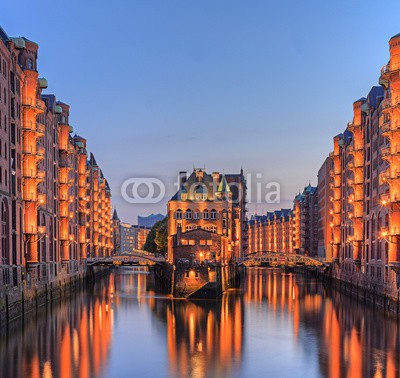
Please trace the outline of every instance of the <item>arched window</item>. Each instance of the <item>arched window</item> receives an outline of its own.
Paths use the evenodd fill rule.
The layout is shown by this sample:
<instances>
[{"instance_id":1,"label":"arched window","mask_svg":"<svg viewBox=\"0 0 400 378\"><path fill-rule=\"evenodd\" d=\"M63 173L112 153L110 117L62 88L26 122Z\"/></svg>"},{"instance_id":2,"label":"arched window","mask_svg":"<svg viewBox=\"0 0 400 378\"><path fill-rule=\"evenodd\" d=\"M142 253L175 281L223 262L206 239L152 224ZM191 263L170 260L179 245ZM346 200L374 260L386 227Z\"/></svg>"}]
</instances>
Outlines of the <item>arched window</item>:
<instances>
[{"instance_id":1,"label":"arched window","mask_svg":"<svg viewBox=\"0 0 400 378\"><path fill-rule=\"evenodd\" d=\"M217 218L217 213L215 209L212 209L210 213L211 219L212 220L216 220Z\"/></svg>"},{"instance_id":2,"label":"arched window","mask_svg":"<svg viewBox=\"0 0 400 378\"><path fill-rule=\"evenodd\" d=\"M182 210L180 209L178 209L175 214L175 218L178 219L182 219Z\"/></svg>"},{"instance_id":3,"label":"arched window","mask_svg":"<svg viewBox=\"0 0 400 378\"><path fill-rule=\"evenodd\" d=\"M201 219L201 214L199 210L197 209L195 210L193 215L195 220L197 220Z\"/></svg>"},{"instance_id":4,"label":"arched window","mask_svg":"<svg viewBox=\"0 0 400 378\"><path fill-rule=\"evenodd\" d=\"M204 220L208 220L209 218L209 214L208 210L204 210L203 213L203 218Z\"/></svg>"},{"instance_id":5,"label":"arched window","mask_svg":"<svg viewBox=\"0 0 400 378\"><path fill-rule=\"evenodd\" d=\"M185 218L188 219L192 219L192 210L188 209L186 211Z\"/></svg>"}]
</instances>

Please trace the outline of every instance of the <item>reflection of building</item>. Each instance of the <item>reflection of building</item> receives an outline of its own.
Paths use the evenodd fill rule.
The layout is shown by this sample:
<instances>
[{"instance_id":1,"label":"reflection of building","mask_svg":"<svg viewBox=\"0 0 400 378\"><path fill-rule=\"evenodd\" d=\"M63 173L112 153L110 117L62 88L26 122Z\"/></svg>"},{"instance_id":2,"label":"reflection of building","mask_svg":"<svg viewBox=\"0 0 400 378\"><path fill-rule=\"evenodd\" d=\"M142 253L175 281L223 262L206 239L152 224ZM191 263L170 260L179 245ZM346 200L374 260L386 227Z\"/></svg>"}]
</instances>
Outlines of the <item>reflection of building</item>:
<instances>
[{"instance_id":1,"label":"reflection of building","mask_svg":"<svg viewBox=\"0 0 400 378\"><path fill-rule=\"evenodd\" d=\"M112 331L114 324L114 310L112 304L112 283L107 287L101 287L101 291L92 293L88 295L83 291L77 291L66 301L59 303L52 308L51 316L43 316L39 310L37 319L25 320L24 327L19 327L7 341L5 337L0 337L0 375L10 377L25 377L29 378L42 377L93 377L100 376L106 366L110 350Z\"/></svg>"},{"instance_id":2,"label":"reflection of building","mask_svg":"<svg viewBox=\"0 0 400 378\"><path fill-rule=\"evenodd\" d=\"M167 330L167 339L169 370L168 376L197 376L202 377L209 376L211 372L218 372L218 376L236 376L241 366L243 343L243 333L244 315L243 300L241 296L231 295L224 295L219 302L209 301L192 302L186 301L155 301L153 309L154 313L165 318Z\"/></svg>"},{"instance_id":3,"label":"reflection of building","mask_svg":"<svg viewBox=\"0 0 400 378\"><path fill-rule=\"evenodd\" d=\"M277 317L276 326L282 327L281 317L289 314L292 324L293 337L305 351L309 351L310 346L315 344L319 361L319 376L335 378L340 377L398 377L400 373L400 356L398 352L398 344L400 340L399 328L395 319L387 318L361 303L357 302L346 296L334 291L327 291L323 284L292 274L286 274L279 270L249 269L247 276L244 298L246 306L253 303L262 304L267 302L266 311L271 312L276 316L270 316L263 311L263 317L267 317L272 325ZM289 328L285 325L285 331Z\"/></svg>"},{"instance_id":4,"label":"reflection of building","mask_svg":"<svg viewBox=\"0 0 400 378\"><path fill-rule=\"evenodd\" d=\"M29 283L41 282L47 284L68 275L76 275L83 270L81 262L90 254L94 256L108 255L111 251L110 190L104 177L93 157L88 161L85 139L77 135L72 136L73 129L69 122L69 106L56 100L55 96L41 93L47 88L47 80L39 77L37 63L38 44L23 38L10 38L0 27L0 85L1 89L0 104L0 156L0 198L2 230L1 236L0 285L20 286L24 276ZM29 275L23 276L25 266Z\"/></svg>"},{"instance_id":5,"label":"reflection of building","mask_svg":"<svg viewBox=\"0 0 400 378\"><path fill-rule=\"evenodd\" d=\"M152 214L148 216L138 216L138 226L141 228L152 228L156 222L163 220L166 216L161 214Z\"/></svg>"}]
</instances>

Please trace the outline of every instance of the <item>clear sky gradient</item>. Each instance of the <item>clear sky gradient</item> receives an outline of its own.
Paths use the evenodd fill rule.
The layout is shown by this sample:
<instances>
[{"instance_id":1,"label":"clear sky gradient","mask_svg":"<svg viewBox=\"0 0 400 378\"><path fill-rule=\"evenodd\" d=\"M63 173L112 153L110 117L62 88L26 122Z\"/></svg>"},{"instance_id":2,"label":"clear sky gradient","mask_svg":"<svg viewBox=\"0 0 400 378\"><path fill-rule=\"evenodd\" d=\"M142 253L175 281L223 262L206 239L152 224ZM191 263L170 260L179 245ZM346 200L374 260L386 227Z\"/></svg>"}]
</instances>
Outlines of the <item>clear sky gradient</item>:
<instances>
[{"instance_id":1,"label":"clear sky gradient","mask_svg":"<svg viewBox=\"0 0 400 378\"><path fill-rule=\"evenodd\" d=\"M39 44L39 72L50 83L47 92L56 94L57 98L71 105L71 122L76 132L88 139L89 150L93 152L112 188L113 201L123 221L134 223L137 215L146 215L152 212L166 212L166 201L156 205L129 205L121 198L120 189L124 180L131 177L152 176L171 182L179 170L190 171L194 165L204 167L209 171L238 172L242 166L245 172L262 174L262 182L277 181L281 184L282 206L289 207L296 192L310 181L316 185L316 173L332 147L332 137L343 130L352 117L352 102L367 94L371 86L377 85L380 67L388 61L388 39L400 31L400 1L287 1L182 0L46 1L4 2L1 7L0 24L10 36L24 36ZM257 209L259 213L272 208L261 204Z\"/></svg>"}]
</instances>

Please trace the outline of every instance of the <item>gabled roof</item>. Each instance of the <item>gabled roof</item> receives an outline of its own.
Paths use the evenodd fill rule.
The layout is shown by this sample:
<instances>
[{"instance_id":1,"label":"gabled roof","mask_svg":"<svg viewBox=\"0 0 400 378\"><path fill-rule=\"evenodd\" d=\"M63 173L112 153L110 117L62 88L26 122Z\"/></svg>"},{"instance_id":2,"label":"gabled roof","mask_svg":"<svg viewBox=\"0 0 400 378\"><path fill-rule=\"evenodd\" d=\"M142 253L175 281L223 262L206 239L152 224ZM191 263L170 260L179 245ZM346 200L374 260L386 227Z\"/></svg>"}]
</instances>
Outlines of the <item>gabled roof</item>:
<instances>
[{"instance_id":1,"label":"gabled roof","mask_svg":"<svg viewBox=\"0 0 400 378\"><path fill-rule=\"evenodd\" d=\"M118 216L117 211L115 208L114 210L112 219L116 221L120 221L120 218Z\"/></svg>"},{"instance_id":2,"label":"gabled roof","mask_svg":"<svg viewBox=\"0 0 400 378\"><path fill-rule=\"evenodd\" d=\"M220 193L230 193L231 191L226 179L225 174L223 174L220 182L218 186L217 192Z\"/></svg>"}]
</instances>

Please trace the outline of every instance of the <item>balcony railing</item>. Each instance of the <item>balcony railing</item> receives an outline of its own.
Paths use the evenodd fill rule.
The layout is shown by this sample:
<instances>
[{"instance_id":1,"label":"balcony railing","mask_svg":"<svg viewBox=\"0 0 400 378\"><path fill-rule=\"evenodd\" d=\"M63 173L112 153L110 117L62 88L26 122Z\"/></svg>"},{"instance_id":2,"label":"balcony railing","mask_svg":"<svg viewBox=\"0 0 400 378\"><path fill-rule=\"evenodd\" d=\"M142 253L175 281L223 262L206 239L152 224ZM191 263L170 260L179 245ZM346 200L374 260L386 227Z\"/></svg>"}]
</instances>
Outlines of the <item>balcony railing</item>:
<instances>
[{"instance_id":1,"label":"balcony railing","mask_svg":"<svg viewBox=\"0 0 400 378\"><path fill-rule=\"evenodd\" d=\"M381 149L381 154L382 158L387 158L392 156L397 155L400 153L400 146L396 145L397 146L386 146Z\"/></svg>"},{"instance_id":2,"label":"balcony railing","mask_svg":"<svg viewBox=\"0 0 400 378\"><path fill-rule=\"evenodd\" d=\"M25 201L36 202L37 202L37 193L32 192L30 193L25 193L23 194L23 198Z\"/></svg>"},{"instance_id":3,"label":"balcony railing","mask_svg":"<svg viewBox=\"0 0 400 378\"><path fill-rule=\"evenodd\" d=\"M24 146L22 152L22 153L26 155L30 155L42 158L44 158L45 152L45 151L44 147L30 146Z\"/></svg>"},{"instance_id":4,"label":"balcony railing","mask_svg":"<svg viewBox=\"0 0 400 378\"><path fill-rule=\"evenodd\" d=\"M37 172L37 178L41 180L44 180L46 176L46 174L45 170L41 169L38 169Z\"/></svg>"},{"instance_id":5,"label":"balcony railing","mask_svg":"<svg viewBox=\"0 0 400 378\"><path fill-rule=\"evenodd\" d=\"M381 124L381 129L383 134L391 132L396 132L400 130L400 125L398 121L394 122L391 122L390 118Z\"/></svg>"},{"instance_id":6,"label":"balcony railing","mask_svg":"<svg viewBox=\"0 0 400 378\"><path fill-rule=\"evenodd\" d=\"M41 123L37 123L36 126L36 131L39 133L44 134L45 132L45 125Z\"/></svg>"},{"instance_id":7,"label":"balcony railing","mask_svg":"<svg viewBox=\"0 0 400 378\"><path fill-rule=\"evenodd\" d=\"M43 124L37 124L36 122L28 121L24 121L22 126L22 130L25 131L34 132L42 134L44 133L45 128Z\"/></svg>"},{"instance_id":8,"label":"balcony railing","mask_svg":"<svg viewBox=\"0 0 400 378\"><path fill-rule=\"evenodd\" d=\"M44 101L40 99L37 99L36 105L39 110L44 111L45 111L46 107L46 105Z\"/></svg>"}]
</instances>

